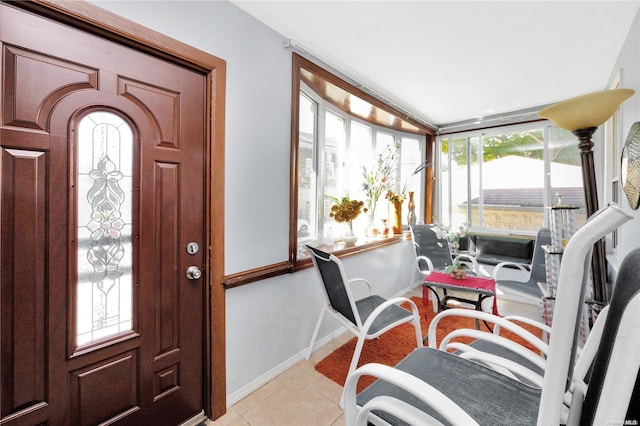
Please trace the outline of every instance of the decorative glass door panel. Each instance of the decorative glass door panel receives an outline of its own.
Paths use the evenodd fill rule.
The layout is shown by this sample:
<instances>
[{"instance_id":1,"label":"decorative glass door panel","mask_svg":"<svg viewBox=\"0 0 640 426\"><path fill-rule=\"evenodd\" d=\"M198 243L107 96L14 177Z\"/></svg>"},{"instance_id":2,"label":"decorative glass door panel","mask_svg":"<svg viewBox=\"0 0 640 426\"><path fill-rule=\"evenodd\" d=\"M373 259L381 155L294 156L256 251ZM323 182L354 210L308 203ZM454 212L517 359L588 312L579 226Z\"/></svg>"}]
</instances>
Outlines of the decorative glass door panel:
<instances>
[{"instance_id":1,"label":"decorative glass door panel","mask_svg":"<svg viewBox=\"0 0 640 426\"><path fill-rule=\"evenodd\" d=\"M132 240L133 132L128 123L119 116L110 112L101 111L90 113L79 122L77 141L77 277L77 346L81 346L132 331L133 247Z\"/></svg>"}]
</instances>

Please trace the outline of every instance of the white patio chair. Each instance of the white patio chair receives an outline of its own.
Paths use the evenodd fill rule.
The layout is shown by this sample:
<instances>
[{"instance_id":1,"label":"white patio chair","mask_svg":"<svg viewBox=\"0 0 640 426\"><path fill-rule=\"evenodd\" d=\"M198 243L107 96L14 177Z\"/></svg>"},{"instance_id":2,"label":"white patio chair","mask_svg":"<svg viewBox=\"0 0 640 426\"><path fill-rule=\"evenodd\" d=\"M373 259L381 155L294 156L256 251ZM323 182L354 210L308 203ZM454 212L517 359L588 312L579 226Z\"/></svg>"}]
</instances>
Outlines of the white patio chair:
<instances>
[{"instance_id":1,"label":"white patio chair","mask_svg":"<svg viewBox=\"0 0 640 426\"><path fill-rule=\"evenodd\" d=\"M635 389L640 365L640 317L637 313L640 306L640 248L629 254L621 266L606 320L595 322L603 325L603 330L591 334L577 362L576 355L583 299L593 244L632 217L612 204L595 215L571 238L564 254L556 300L556 309L563 314L555 316L541 380L525 371L519 363L485 353L480 358L508 371L527 376L534 384L530 384L475 361L431 347L416 349L395 367L367 363L348 377L344 392L345 424L349 426L369 421L377 425L425 424L540 425L624 424L630 408L638 405ZM359 376L372 375L379 379L358 395L355 391ZM468 311L481 317L491 315L483 312ZM439 315L451 315L448 310ZM591 371L587 381L583 379Z\"/></svg>"}]
</instances>

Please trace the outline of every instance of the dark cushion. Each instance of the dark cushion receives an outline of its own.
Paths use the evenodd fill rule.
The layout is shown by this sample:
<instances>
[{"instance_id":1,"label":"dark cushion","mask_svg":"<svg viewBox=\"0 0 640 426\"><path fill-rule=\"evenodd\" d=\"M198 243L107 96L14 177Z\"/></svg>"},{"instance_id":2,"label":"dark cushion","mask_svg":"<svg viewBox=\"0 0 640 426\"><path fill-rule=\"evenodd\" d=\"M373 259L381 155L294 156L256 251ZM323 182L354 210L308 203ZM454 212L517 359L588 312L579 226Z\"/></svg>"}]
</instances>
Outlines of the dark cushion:
<instances>
[{"instance_id":1,"label":"dark cushion","mask_svg":"<svg viewBox=\"0 0 640 426\"><path fill-rule=\"evenodd\" d=\"M463 252L469 252L473 253L477 251L475 244L475 240L476 236L474 235L465 235L459 239L459 250Z\"/></svg>"},{"instance_id":2,"label":"dark cushion","mask_svg":"<svg viewBox=\"0 0 640 426\"><path fill-rule=\"evenodd\" d=\"M509 289L514 290L517 292L537 298L542 298L543 296L542 290L540 288L535 282L527 282L508 280L498 280L496 283L496 287L499 289Z\"/></svg>"},{"instance_id":3,"label":"dark cushion","mask_svg":"<svg viewBox=\"0 0 640 426\"><path fill-rule=\"evenodd\" d=\"M503 256L491 254L487 254L485 255L478 255L476 258L477 262L489 265L497 265L501 263L506 262L513 264L519 264L529 269L531 259L507 256ZM516 268L516 266L510 265L506 265L507 267Z\"/></svg>"},{"instance_id":4,"label":"dark cushion","mask_svg":"<svg viewBox=\"0 0 640 426\"><path fill-rule=\"evenodd\" d=\"M475 235L475 246L477 253L477 257L478 262L494 265L503 262L510 262L526 264L530 264L533 254L534 244L534 240L526 238L494 236L490 235Z\"/></svg>"},{"instance_id":5,"label":"dark cushion","mask_svg":"<svg viewBox=\"0 0 640 426\"><path fill-rule=\"evenodd\" d=\"M477 235L475 241L477 251L482 254L493 254L497 255L531 259L533 252L533 240L529 239L492 236Z\"/></svg>"},{"instance_id":6,"label":"dark cushion","mask_svg":"<svg viewBox=\"0 0 640 426\"><path fill-rule=\"evenodd\" d=\"M535 240L524 237L515 236L511 237L492 235L474 234L468 234L459 239L459 253L468 254L474 256L479 263L491 265L496 265L503 262L507 262L520 264L528 268L532 260L535 244Z\"/></svg>"},{"instance_id":7,"label":"dark cushion","mask_svg":"<svg viewBox=\"0 0 640 426\"><path fill-rule=\"evenodd\" d=\"M399 306L394 304L389 306L379 314L373 322L368 332L369 335L374 335L390 325L402 320L412 317L412 312ZM387 300L377 295L372 295L356 301L356 305L362 324L364 324L373 311L379 306L387 301Z\"/></svg>"}]
</instances>

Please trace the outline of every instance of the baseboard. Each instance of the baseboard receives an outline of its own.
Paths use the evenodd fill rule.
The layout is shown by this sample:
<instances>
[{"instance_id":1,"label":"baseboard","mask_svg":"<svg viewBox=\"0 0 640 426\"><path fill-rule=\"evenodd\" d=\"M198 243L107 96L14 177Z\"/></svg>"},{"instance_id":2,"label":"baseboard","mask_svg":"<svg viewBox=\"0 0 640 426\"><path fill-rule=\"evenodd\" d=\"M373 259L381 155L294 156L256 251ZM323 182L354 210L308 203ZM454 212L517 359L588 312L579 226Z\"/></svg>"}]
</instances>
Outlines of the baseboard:
<instances>
[{"instance_id":1,"label":"baseboard","mask_svg":"<svg viewBox=\"0 0 640 426\"><path fill-rule=\"evenodd\" d=\"M307 348L305 347L302 351L260 376L250 382L236 391L227 395L227 408L232 406L255 391L280 375L293 366L306 358ZM314 346L314 352L348 331L344 327L340 327L339 329L319 340L317 340Z\"/></svg>"},{"instance_id":2,"label":"baseboard","mask_svg":"<svg viewBox=\"0 0 640 426\"><path fill-rule=\"evenodd\" d=\"M179 426L194 426L203 424L207 419L208 418L204 415L204 410L199 413L191 418L180 424Z\"/></svg>"},{"instance_id":3,"label":"baseboard","mask_svg":"<svg viewBox=\"0 0 640 426\"><path fill-rule=\"evenodd\" d=\"M260 376L250 382L236 391L227 395L227 407L231 407L238 402L269 382L299 362L306 358L307 348L305 347L302 351ZM339 327L336 331L317 341L314 346L314 352L326 345L343 334L348 331L343 327ZM408 289L402 290L393 297L400 297L406 295Z\"/></svg>"}]
</instances>

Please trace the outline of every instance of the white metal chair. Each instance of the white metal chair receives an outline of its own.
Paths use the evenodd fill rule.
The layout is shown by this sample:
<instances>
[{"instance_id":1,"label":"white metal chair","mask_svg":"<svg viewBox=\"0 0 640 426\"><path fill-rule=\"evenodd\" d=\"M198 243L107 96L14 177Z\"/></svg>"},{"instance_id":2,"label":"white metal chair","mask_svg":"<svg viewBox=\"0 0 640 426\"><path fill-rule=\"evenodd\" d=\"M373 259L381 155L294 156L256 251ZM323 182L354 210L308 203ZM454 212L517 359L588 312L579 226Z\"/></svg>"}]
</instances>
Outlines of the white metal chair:
<instances>
[{"instance_id":1,"label":"white metal chair","mask_svg":"<svg viewBox=\"0 0 640 426\"><path fill-rule=\"evenodd\" d=\"M543 377L531 376L520 364L489 353L482 353L469 359L431 347L416 349L395 367L367 364L349 376L344 391L345 424L350 426L370 421L375 424L481 424L494 425L503 424L542 425L623 424L628 418L629 407L638 405L635 389L640 365L640 317L637 313L640 306L640 248L629 254L621 266L610 306L605 318L595 323L603 328L591 333L578 360L576 355L580 326L580 317L593 243L632 218L614 204L598 212L573 236L565 250L556 299L556 308L560 314L556 315L551 330L551 340L546 351L546 359L542 365ZM356 385L361 375L373 375L379 379L356 397ZM470 314L482 318L491 314L468 310ZM510 373L526 376L531 384L513 377ZM429 328L429 343L435 342L435 331ZM512 327L499 318L494 318L503 327ZM451 315L451 309L438 315Z\"/></svg>"},{"instance_id":2,"label":"white metal chair","mask_svg":"<svg viewBox=\"0 0 640 426\"><path fill-rule=\"evenodd\" d=\"M537 233L531 263L528 270L522 264L510 262L502 262L496 265L491 276L496 280L496 288L500 298L508 300L537 305L543 296L537 282L546 282L545 254L542 246L551 244L551 234L549 228L540 228ZM517 268L526 273L526 279L522 281L505 279L499 279L500 273L505 267Z\"/></svg>"},{"instance_id":3,"label":"white metal chair","mask_svg":"<svg viewBox=\"0 0 640 426\"><path fill-rule=\"evenodd\" d=\"M309 359L318 335L325 313L329 313L358 338L356 346L349 369L349 373L355 370L366 339L376 338L392 328L405 323L411 323L415 329L417 347L422 347L422 335L419 312L414 302L404 297L399 297L388 300L378 295L372 293L372 287L368 280L361 278L348 279L342 263L336 256L307 245L310 254L319 278L322 284L326 298L326 302L317 321L305 358ZM358 300L354 298L351 288L352 284L357 282L364 283L367 287L369 295ZM410 311L400 306L403 302L410 305Z\"/></svg>"}]
</instances>

